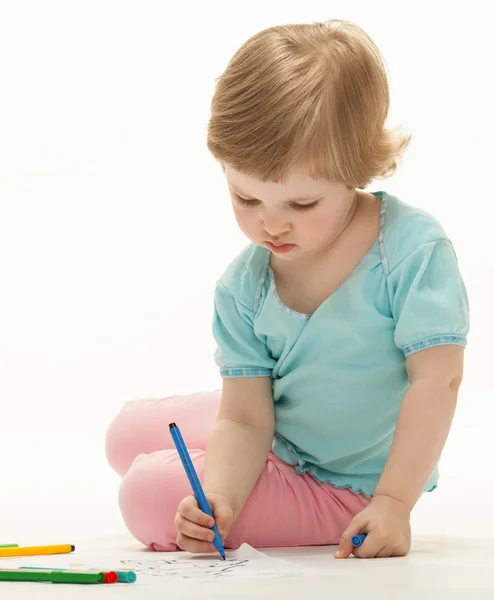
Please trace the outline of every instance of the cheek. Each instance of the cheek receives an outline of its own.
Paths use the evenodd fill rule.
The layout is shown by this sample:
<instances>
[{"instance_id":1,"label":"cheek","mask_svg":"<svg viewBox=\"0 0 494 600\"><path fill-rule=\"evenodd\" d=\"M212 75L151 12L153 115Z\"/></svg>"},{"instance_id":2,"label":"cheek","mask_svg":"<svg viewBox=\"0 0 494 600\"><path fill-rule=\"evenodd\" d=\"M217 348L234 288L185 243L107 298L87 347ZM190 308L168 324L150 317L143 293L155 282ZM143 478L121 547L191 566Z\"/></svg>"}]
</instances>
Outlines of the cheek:
<instances>
[{"instance_id":1,"label":"cheek","mask_svg":"<svg viewBox=\"0 0 494 600\"><path fill-rule=\"evenodd\" d=\"M334 230L336 224L333 216L328 215L314 214L307 218L304 224L304 232L306 236L315 239L324 238Z\"/></svg>"},{"instance_id":2,"label":"cheek","mask_svg":"<svg viewBox=\"0 0 494 600\"><path fill-rule=\"evenodd\" d=\"M256 212L252 210L245 210L234 207L234 215L237 223L240 229L245 233L251 232L259 229L258 224L258 219L256 216Z\"/></svg>"}]
</instances>

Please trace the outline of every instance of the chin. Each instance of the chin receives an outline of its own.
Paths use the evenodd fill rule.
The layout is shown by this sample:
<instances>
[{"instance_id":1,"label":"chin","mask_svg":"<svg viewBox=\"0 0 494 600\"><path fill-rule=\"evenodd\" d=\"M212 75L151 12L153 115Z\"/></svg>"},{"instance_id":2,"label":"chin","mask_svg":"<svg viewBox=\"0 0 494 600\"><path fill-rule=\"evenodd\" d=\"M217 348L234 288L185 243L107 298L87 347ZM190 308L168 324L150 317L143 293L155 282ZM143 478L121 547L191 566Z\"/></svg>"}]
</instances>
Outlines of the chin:
<instances>
[{"instance_id":1,"label":"chin","mask_svg":"<svg viewBox=\"0 0 494 600\"><path fill-rule=\"evenodd\" d=\"M300 252L297 252L298 248L297 248L287 254L278 254L276 255L277 259L287 262L292 262L299 259L300 257Z\"/></svg>"}]
</instances>

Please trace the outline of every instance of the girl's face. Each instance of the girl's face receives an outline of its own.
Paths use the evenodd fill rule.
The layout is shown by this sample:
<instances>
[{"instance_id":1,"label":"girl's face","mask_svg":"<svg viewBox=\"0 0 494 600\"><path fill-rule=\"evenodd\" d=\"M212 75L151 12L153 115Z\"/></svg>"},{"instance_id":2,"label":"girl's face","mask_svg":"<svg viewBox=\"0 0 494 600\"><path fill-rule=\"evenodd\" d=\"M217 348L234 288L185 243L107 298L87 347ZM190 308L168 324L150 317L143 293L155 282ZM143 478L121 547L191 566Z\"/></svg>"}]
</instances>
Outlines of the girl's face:
<instances>
[{"instance_id":1,"label":"girl's face","mask_svg":"<svg viewBox=\"0 0 494 600\"><path fill-rule=\"evenodd\" d=\"M224 169L232 200L235 217L242 232L255 244L266 247L281 260L293 261L304 257L317 256L330 246L346 227L354 212L356 200L356 189L349 190L344 184L321 180L303 179L294 172L287 180L286 184L263 182L244 175L225 164Z\"/></svg>"}]
</instances>

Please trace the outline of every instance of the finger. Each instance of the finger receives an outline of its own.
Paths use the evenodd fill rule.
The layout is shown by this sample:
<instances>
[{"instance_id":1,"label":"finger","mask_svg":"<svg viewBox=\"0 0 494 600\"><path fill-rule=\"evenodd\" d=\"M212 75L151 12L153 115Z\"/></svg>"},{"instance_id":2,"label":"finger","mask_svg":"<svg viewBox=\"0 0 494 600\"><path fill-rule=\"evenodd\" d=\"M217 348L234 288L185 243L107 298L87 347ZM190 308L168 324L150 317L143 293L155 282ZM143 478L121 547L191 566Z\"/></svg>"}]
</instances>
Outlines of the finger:
<instances>
[{"instance_id":1,"label":"finger","mask_svg":"<svg viewBox=\"0 0 494 600\"><path fill-rule=\"evenodd\" d=\"M215 522L222 537L226 535L233 521L233 513L231 508L227 502L223 499L217 500L216 498L211 501L211 508L214 516Z\"/></svg>"},{"instance_id":2,"label":"finger","mask_svg":"<svg viewBox=\"0 0 494 600\"><path fill-rule=\"evenodd\" d=\"M180 515L186 519L202 526L211 528L214 524L214 519L199 509L197 502L193 496L184 499L180 504L177 511Z\"/></svg>"},{"instance_id":3,"label":"finger","mask_svg":"<svg viewBox=\"0 0 494 600\"><path fill-rule=\"evenodd\" d=\"M374 538L371 536L369 536L360 547L354 549L353 554L358 558L363 558L363 559L376 557L381 552L386 550L386 545L382 539Z\"/></svg>"},{"instance_id":4,"label":"finger","mask_svg":"<svg viewBox=\"0 0 494 600\"><path fill-rule=\"evenodd\" d=\"M348 558L354 551L354 547L351 540L353 536L361 533L365 533L365 528L362 522L358 519L353 519L349 526L343 533L340 539L338 550L333 557L338 559L343 558ZM366 540L364 544L368 541Z\"/></svg>"},{"instance_id":5,"label":"finger","mask_svg":"<svg viewBox=\"0 0 494 600\"><path fill-rule=\"evenodd\" d=\"M220 520L220 521L217 522L218 531L222 541L224 541L228 535L230 529L231 523L229 524L226 522Z\"/></svg>"},{"instance_id":6,"label":"finger","mask_svg":"<svg viewBox=\"0 0 494 600\"><path fill-rule=\"evenodd\" d=\"M210 528L202 527L196 523L193 522L186 519L181 515L177 513L174 523L178 531L188 536L188 537L208 542L212 542L214 539L214 533Z\"/></svg>"},{"instance_id":7,"label":"finger","mask_svg":"<svg viewBox=\"0 0 494 600\"><path fill-rule=\"evenodd\" d=\"M217 552L213 544L195 539L189 537L181 533L179 533L177 537L176 542L179 548L186 551L194 553L206 553Z\"/></svg>"},{"instance_id":8,"label":"finger","mask_svg":"<svg viewBox=\"0 0 494 600\"><path fill-rule=\"evenodd\" d=\"M221 537L224 538L226 537L231 526L233 519L233 514L231 509L225 502L217 505L213 504L212 508L216 524L218 528Z\"/></svg>"},{"instance_id":9,"label":"finger","mask_svg":"<svg viewBox=\"0 0 494 600\"><path fill-rule=\"evenodd\" d=\"M392 547L386 546L385 546L374 556L377 558L381 558L390 557L394 555L394 551Z\"/></svg>"}]
</instances>

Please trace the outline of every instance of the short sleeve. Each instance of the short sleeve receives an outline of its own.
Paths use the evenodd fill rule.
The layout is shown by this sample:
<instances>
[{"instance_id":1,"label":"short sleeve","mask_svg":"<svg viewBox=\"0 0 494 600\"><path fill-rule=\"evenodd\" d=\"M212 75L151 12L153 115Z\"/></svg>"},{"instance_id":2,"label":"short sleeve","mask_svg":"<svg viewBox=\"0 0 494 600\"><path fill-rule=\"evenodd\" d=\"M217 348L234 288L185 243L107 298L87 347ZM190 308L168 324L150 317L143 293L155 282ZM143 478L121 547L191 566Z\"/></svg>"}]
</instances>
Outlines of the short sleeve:
<instances>
[{"instance_id":1,"label":"short sleeve","mask_svg":"<svg viewBox=\"0 0 494 600\"><path fill-rule=\"evenodd\" d=\"M218 283L215 293L213 332L217 345L215 356L215 362L220 368L220 373L223 378L246 377L256 377L271 376L276 361L271 357L264 340L256 335L254 323L254 312L240 303L224 285Z\"/></svg>"},{"instance_id":2,"label":"short sleeve","mask_svg":"<svg viewBox=\"0 0 494 600\"><path fill-rule=\"evenodd\" d=\"M407 356L417 351L434 346L450 344L465 346L469 325L469 309L467 293L459 269L455 252L449 240L442 239L421 245L402 261L388 276L388 287L392 312L395 323L395 343Z\"/></svg>"}]
</instances>

